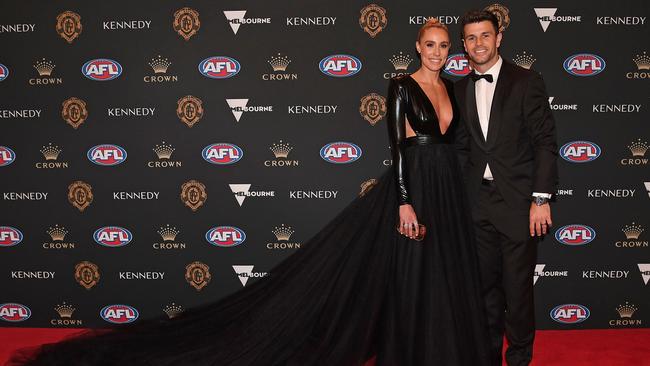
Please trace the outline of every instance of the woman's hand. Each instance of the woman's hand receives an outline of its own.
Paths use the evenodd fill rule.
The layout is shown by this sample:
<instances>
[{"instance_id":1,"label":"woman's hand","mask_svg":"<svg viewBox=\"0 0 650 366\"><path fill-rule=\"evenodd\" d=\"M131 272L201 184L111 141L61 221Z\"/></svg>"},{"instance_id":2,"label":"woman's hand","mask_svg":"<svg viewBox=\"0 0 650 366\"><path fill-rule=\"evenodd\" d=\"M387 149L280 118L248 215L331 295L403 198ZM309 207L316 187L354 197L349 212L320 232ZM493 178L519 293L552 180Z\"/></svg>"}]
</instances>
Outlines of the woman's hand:
<instances>
[{"instance_id":1,"label":"woman's hand","mask_svg":"<svg viewBox=\"0 0 650 366\"><path fill-rule=\"evenodd\" d=\"M400 226L399 228L401 234L405 235L412 239L416 238L419 234L419 227L417 217L411 204L404 204L399 207Z\"/></svg>"}]
</instances>

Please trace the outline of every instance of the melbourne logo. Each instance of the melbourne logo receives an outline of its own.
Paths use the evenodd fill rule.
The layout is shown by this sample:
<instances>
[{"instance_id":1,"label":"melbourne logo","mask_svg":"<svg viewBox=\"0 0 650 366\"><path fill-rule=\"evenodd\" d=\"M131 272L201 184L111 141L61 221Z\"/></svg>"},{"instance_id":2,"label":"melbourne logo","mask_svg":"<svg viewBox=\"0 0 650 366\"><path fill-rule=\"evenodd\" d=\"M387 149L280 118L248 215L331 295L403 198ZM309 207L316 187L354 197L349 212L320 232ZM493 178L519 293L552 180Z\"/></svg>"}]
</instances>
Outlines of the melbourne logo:
<instances>
[{"instance_id":1,"label":"melbourne logo","mask_svg":"<svg viewBox=\"0 0 650 366\"><path fill-rule=\"evenodd\" d=\"M13 227L5 226L0 226L0 247L9 247L17 245L23 240L23 235L21 231Z\"/></svg>"},{"instance_id":2,"label":"melbourne logo","mask_svg":"<svg viewBox=\"0 0 650 366\"><path fill-rule=\"evenodd\" d=\"M576 304L565 304L563 305L559 305L552 309L550 313L550 316L554 321L565 324L574 324L582 322L586 320L590 316L590 312L588 308L582 305Z\"/></svg>"},{"instance_id":3,"label":"melbourne logo","mask_svg":"<svg viewBox=\"0 0 650 366\"><path fill-rule=\"evenodd\" d=\"M6 166L14 162L16 155L14 151L8 147L4 146L0 146L0 167Z\"/></svg>"},{"instance_id":4,"label":"melbourne logo","mask_svg":"<svg viewBox=\"0 0 650 366\"><path fill-rule=\"evenodd\" d=\"M463 53L455 54L449 56L446 62L444 70L449 75L462 77L468 75L471 71L469 61Z\"/></svg>"},{"instance_id":5,"label":"melbourne logo","mask_svg":"<svg viewBox=\"0 0 650 366\"><path fill-rule=\"evenodd\" d=\"M597 159L601 153L601 148L596 144L592 142L586 141L575 141L564 144L560 149L560 156L565 160L569 162L576 163L581 163L590 162Z\"/></svg>"},{"instance_id":6,"label":"melbourne logo","mask_svg":"<svg viewBox=\"0 0 650 366\"><path fill-rule=\"evenodd\" d=\"M245 18L246 10L242 10L240 11L225 11L223 12L234 34L237 34L239 27L243 24L271 24L271 18Z\"/></svg>"},{"instance_id":7,"label":"melbourne logo","mask_svg":"<svg viewBox=\"0 0 650 366\"><path fill-rule=\"evenodd\" d=\"M606 64L603 58L594 54L577 54L569 57L563 62L564 69L570 74L576 76L593 76L602 72L605 68Z\"/></svg>"},{"instance_id":8,"label":"melbourne logo","mask_svg":"<svg viewBox=\"0 0 650 366\"><path fill-rule=\"evenodd\" d=\"M9 322L19 322L24 321L30 318L31 314L31 310L26 306L21 304L13 303L6 303L0 305L0 319Z\"/></svg>"},{"instance_id":9,"label":"melbourne logo","mask_svg":"<svg viewBox=\"0 0 650 366\"><path fill-rule=\"evenodd\" d=\"M346 142L332 142L322 147L320 151L320 156L326 161L331 163L340 164L351 163L357 160L361 157L362 153L361 148L357 145L352 143Z\"/></svg>"},{"instance_id":10,"label":"melbourne logo","mask_svg":"<svg viewBox=\"0 0 650 366\"><path fill-rule=\"evenodd\" d=\"M101 309L100 314L101 318L110 323L117 324L122 324L134 322L139 316L139 312L134 307L127 305L115 304L117 305L108 305Z\"/></svg>"},{"instance_id":11,"label":"melbourne logo","mask_svg":"<svg viewBox=\"0 0 650 366\"><path fill-rule=\"evenodd\" d=\"M588 226L579 224L570 224L572 225L567 225L560 228L556 231L555 236L556 240L561 243L566 245L573 246L578 246L587 244L594 240L596 233L594 229Z\"/></svg>"},{"instance_id":12,"label":"melbourne logo","mask_svg":"<svg viewBox=\"0 0 650 366\"><path fill-rule=\"evenodd\" d=\"M243 150L236 145L228 143L216 143L206 146L202 151L202 156L204 160L212 164L219 165L226 165L233 164L241 160L243 156Z\"/></svg>"},{"instance_id":13,"label":"melbourne logo","mask_svg":"<svg viewBox=\"0 0 650 366\"><path fill-rule=\"evenodd\" d=\"M87 156L90 161L97 165L106 166L112 166L117 165L122 163L126 160L127 156L126 150L121 147L117 145L109 144L104 144L95 146L89 149Z\"/></svg>"},{"instance_id":14,"label":"melbourne logo","mask_svg":"<svg viewBox=\"0 0 650 366\"><path fill-rule=\"evenodd\" d=\"M212 56L205 59L199 64L198 68L201 74L206 77L216 79L224 79L232 77L238 74L241 69L240 63L236 59L225 56Z\"/></svg>"},{"instance_id":15,"label":"melbourne logo","mask_svg":"<svg viewBox=\"0 0 650 366\"><path fill-rule=\"evenodd\" d=\"M81 70L83 75L89 79L97 81L105 81L112 80L120 76L123 70L121 65L116 61L109 59L94 59L87 62L83 65Z\"/></svg>"},{"instance_id":16,"label":"melbourne logo","mask_svg":"<svg viewBox=\"0 0 650 366\"><path fill-rule=\"evenodd\" d=\"M319 66L320 70L326 75L333 77L347 77L355 75L361 70L362 66L361 61L355 56L338 54L325 57L320 61Z\"/></svg>"},{"instance_id":17,"label":"melbourne logo","mask_svg":"<svg viewBox=\"0 0 650 366\"><path fill-rule=\"evenodd\" d=\"M239 122L244 112L273 112L273 107L269 105L265 106L248 106L249 99L226 99L226 101L237 122Z\"/></svg>"},{"instance_id":18,"label":"melbourne logo","mask_svg":"<svg viewBox=\"0 0 650 366\"><path fill-rule=\"evenodd\" d=\"M244 231L236 227L230 226L219 226L211 229L206 233L205 237L208 242L213 245L221 247L234 247L239 245L243 243L246 239L246 235Z\"/></svg>"},{"instance_id":19,"label":"melbourne logo","mask_svg":"<svg viewBox=\"0 0 650 366\"><path fill-rule=\"evenodd\" d=\"M9 74L9 70L5 65L1 64L0 65L0 81L4 81L8 76Z\"/></svg>"},{"instance_id":20,"label":"melbourne logo","mask_svg":"<svg viewBox=\"0 0 650 366\"><path fill-rule=\"evenodd\" d=\"M581 16L556 16L557 8L533 8L537 16L544 33L546 32L551 22L581 22Z\"/></svg>"},{"instance_id":21,"label":"melbourne logo","mask_svg":"<svg viewBox=\"0 0 650 366\"><path fill-rule=\"evenodd\" d=\"M108 247L119 247L124 246L128 244L132 241L133 237L130 231L124 228L120 227L112 226L107 227L103 227L96 230L93 235L94 240L99 244Z\"/></svg>"},{"instance_id":22,"label":"melbourne logo","mask_svg":"<svg viewBox=\"0 0 650 366\"><path fill-rule=\"evenodd\" d=\"M266 272L253 272L254 265L232 265L233 269L239 278L243 286L245 286L250 278L258 278L265 277L269 274Z\"/></svg>"},{"instance_id":23,"label":"melbourne logo","mask_svg":"<svg viewBox=\"0 0 650 366\"><path fill-rule=\"evenodd\" d=\"M244 200L248 197L275 197L275 191L250 191L251 184L228 184L235 197L237 202L239 203L240 207L243 205Z\"/></svg>"}]
</instances>

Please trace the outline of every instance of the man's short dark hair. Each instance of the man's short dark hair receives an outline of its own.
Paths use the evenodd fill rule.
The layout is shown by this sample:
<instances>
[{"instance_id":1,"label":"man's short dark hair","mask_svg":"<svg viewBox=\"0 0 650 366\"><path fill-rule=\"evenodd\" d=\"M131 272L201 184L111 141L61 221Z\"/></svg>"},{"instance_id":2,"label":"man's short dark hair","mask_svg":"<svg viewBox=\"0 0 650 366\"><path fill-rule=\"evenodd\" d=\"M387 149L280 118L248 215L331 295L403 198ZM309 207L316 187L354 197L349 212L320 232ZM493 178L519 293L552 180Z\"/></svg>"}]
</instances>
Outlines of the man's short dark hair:
<instances>
[{"instance_id":1,"label":"man's short dark hair","mask_svg":"<svg viewBox=\"0 0 650 366\"><path fill-rule=\"evenodd\" d=\"M474 23L478 23L484 21L488 21L492 23L495 30L495 34L499 34L499 25L498 18L492 13L486 10L473 10L465 13L461 19L461 39L464 39L464 29L465 25Z\"/></svg>"}]
</instances>

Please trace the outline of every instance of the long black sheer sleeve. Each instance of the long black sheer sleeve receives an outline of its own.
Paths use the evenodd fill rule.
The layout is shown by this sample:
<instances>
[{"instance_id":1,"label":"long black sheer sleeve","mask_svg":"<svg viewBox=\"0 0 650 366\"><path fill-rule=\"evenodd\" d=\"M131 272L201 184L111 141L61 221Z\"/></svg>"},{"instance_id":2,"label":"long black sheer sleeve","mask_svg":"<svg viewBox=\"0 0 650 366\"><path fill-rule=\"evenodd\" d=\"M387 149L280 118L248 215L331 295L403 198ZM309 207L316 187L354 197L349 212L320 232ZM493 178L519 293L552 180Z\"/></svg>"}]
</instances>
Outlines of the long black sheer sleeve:
<instances>
[{"instance_id":1,"label":"long black sheer sleeve","mask_svg":"<svg viewBox=\"0 0 650 366\"><path fill-rule=\"evenodd\" d=\"M410 204L410 199L407 188L407 174L404 147L402 143L406 136L405 122L406 92L397 80L390 79L387 98L387 124L393 163L398 190L398 196L399 204Z\"/></svg>"}]
</instances>

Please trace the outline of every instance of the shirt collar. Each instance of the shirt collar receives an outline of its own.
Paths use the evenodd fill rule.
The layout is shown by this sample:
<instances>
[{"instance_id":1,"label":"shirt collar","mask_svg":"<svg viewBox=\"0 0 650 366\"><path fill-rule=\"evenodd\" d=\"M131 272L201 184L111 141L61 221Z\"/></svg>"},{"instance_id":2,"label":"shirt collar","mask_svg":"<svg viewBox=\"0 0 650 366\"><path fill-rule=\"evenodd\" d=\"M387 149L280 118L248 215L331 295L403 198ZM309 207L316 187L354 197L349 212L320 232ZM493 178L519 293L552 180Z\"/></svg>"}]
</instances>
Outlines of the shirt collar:
<instances>
[{"instance_id":1,"label":"shirt collar","mask_svg":"<svg viewBox=\"0 0 650 366\"><path fill-rule=\"evenodd\" d=\"M481 73L477 71L479 70L475 70L476 74L480 75L484 74L488 74L492 75L494 80L498 78L502 64L503 64L503 59L502 59L499 54L497 62L489 69L484 73Z\"/></svg>"}]
</instances>

